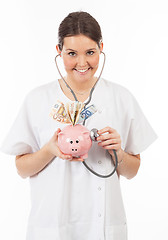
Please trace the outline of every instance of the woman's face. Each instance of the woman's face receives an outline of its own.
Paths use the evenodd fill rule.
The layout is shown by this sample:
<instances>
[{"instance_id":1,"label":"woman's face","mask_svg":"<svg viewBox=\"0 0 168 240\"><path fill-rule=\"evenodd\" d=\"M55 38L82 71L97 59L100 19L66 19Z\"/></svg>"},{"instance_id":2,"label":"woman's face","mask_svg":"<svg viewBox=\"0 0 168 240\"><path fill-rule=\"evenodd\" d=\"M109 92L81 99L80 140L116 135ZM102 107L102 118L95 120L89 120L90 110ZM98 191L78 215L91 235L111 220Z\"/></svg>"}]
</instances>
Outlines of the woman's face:
<instances>
[{"instance_id":1,"label":"woman's face","mask_svg":"<svg viewBox=\"0 0 168 240\"><path fill-rule=\"evenodd\" d=\"M64 39L64 43L62 51L59 51L58 45L57 48L58 53L61 53L61 57L63 58L64 66L67 73L67 78L71 80L72 81L81 82L79 83L85 82L88 80L92 79L95 73L98 68L99 62L99 57L101 52L103 48L103 43L101 43L100 49L98 46L96 42L87 37L83 35L76 35L78 36L65 37Z\"/></svg>"}]
</instances>

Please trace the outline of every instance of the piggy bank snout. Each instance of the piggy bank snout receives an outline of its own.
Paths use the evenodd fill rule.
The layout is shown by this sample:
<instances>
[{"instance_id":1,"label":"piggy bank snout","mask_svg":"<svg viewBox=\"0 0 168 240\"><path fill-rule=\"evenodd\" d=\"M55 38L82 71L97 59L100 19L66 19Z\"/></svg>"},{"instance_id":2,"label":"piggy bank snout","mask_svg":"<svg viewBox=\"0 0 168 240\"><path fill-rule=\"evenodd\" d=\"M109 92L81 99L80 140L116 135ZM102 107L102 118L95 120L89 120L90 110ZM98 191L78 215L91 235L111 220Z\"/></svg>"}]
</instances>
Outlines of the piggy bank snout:
<instances>
[{"instance_id":1,"label":"piggy bank snout","mask_svg":"<svg viewBox=\"0 0 168 240\"><path fill-rule=\"evenodd\" d=\"M73 153L78 152L78 150L81 148L80 141L77 139L73 140L70 140L69 143L70 143L69 147L71 152Z\"/></svg>"}]
</instances>

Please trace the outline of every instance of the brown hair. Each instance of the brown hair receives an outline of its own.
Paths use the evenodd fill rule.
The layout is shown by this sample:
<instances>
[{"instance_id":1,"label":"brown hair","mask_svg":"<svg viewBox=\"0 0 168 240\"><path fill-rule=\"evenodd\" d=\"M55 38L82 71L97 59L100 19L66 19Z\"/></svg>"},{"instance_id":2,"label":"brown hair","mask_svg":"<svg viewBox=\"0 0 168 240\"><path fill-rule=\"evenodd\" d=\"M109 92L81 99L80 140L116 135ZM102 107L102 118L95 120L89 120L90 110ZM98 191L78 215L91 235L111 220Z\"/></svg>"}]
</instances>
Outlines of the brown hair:
<instances>
[{"instance_id":1,"label":"brown hair","mask_svg":"<svg viewBox=\"0 0 168 240\"><path fill-rule=\"evenodd\" d=\"M58 30L58 45L60 50L62 51L63 46L65 37L73 36L77 35L82 34L88 37L97 43L99 47L102 40L102 36L101 29L98 23L89 13L81 11L77 12L73 12L68 15L61 23Z\"/></svg>"}]
</instances>

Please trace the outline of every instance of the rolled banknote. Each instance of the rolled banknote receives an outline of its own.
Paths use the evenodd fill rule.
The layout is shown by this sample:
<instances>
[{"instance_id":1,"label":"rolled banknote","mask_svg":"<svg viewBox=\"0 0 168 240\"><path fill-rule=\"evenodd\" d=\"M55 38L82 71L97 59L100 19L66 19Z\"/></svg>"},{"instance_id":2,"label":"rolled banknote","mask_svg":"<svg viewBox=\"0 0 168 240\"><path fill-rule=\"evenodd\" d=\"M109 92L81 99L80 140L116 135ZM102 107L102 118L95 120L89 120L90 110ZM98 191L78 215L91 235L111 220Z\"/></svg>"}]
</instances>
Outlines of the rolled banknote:
<instances>
[{"instance_id":1,"label":"rolled banknote","mask_svg":"<svg viewBox=\"0 0 168 240\"><path fill-rule=\"evenodd\" d=\"M80 114L84 106L85 105L81 102L76 101L68 103L67 103L65 107L66 112L70 119L72 124L75 125L78 121Z\"/></svg>"}]
</instances>

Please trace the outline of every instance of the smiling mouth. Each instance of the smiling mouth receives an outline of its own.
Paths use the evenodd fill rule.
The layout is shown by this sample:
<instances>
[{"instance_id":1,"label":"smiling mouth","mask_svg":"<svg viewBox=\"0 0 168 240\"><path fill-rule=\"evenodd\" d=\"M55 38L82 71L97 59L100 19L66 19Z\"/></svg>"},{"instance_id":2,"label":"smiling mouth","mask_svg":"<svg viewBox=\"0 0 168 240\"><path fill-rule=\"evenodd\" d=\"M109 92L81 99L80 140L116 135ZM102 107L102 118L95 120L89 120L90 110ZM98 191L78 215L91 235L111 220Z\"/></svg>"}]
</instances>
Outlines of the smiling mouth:
<instances>
[{"instance_id":1,"label":"smiling mouth","mask_svg":"<svg viewBox=\"0 0 168 240\"><path fill-rule=\"evenodd\" d=\"M82 74L83 74L90 70L92 68L90 67L86 69L75 69L74 67L74 70Z\"/></svg>"}]
</instances>

